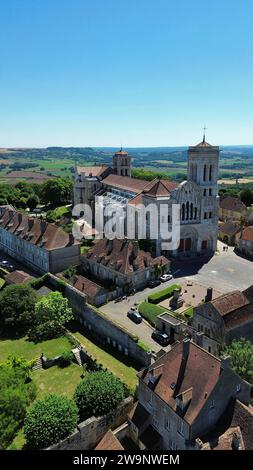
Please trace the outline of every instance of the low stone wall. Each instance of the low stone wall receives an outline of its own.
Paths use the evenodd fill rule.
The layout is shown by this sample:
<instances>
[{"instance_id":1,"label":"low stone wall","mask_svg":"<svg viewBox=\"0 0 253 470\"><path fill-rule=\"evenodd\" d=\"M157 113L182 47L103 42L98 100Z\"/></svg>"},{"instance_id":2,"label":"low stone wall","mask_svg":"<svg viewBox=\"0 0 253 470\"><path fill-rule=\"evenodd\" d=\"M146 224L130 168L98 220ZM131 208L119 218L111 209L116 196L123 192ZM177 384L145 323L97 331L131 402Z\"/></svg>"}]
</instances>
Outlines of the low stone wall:
<instances>
[{"instance_id":1,"label":"low stone wall","mask_svg":"<svg viewBox=\"0 0 253 470\"><path fill-rule=\"evenodd\" d=\"M92 417L84 421L78 425L76 430L69 437L50 447L46 450L84 450L93 449L109 429L113 429L123 424L127 420L127 416L133 405L133 397L129 397L120 404L118 408L105 416L99 417Z\"/></svg>"},{"instance_id":2,"label":"low stone wall","mask_svg":"<svg viewBox=\"0 0 253 470\"><path fill-rule=\"evenodd\" d=\"M77 320L87 329L89 333L95 335L98 340L104 345L109 345L121 352L123 355L131 357L133 359L143 367L148 367L151 363L152 354L143 350L138 344L135 337L113 322L101 312L86 303L86 295L81 292L70 285L66 283L65 290L65 295L68 299L75 315ZM50 282L52 286L57 287L59 280L56 276L50 274Z\"/></svg>"}]
</instances>

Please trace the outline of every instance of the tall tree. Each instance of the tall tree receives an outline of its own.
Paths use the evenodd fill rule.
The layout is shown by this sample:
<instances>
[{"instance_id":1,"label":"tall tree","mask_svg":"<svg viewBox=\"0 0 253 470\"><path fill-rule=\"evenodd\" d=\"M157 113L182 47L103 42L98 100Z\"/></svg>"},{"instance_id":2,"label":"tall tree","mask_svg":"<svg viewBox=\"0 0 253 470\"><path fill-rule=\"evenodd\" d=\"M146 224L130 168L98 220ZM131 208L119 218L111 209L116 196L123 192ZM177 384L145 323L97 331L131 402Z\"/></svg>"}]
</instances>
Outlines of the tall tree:
<instances>
[{"instance_id":1,"label":"tall tree","mask_svg":"<svg viewBox=\"0 0 253 470\"><path fill-rule=\"evenodd\" d=\"M234 371L239 375L245 380L253 384L253 346L250 342L243 338L238 341L234 340L229 346L225 347L224 353L231 357L231 365Z\"/></svg>"}]
</instances>

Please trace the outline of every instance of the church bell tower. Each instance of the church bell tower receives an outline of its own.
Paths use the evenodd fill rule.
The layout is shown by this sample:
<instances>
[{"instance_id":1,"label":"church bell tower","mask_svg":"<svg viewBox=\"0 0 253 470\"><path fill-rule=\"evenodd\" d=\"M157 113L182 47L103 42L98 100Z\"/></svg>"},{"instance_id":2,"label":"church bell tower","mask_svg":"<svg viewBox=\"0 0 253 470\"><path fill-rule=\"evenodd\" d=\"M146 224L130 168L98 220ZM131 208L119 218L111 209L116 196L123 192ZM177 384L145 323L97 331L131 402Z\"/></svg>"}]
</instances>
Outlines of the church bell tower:
<instances>
[{"instance_id":1,"label":"church bell tower","mask_svg":"<svg viewBox=\"0 0 253 470\"><path fill-rule=\"evenodd\" d=\"M131 177L131 157L128 153L128 152L122 150L122 146L121 148L118 152L117 151L113 157L113 168L116 174L122 176L126 176Z\"/></svg>"}]
</instances>

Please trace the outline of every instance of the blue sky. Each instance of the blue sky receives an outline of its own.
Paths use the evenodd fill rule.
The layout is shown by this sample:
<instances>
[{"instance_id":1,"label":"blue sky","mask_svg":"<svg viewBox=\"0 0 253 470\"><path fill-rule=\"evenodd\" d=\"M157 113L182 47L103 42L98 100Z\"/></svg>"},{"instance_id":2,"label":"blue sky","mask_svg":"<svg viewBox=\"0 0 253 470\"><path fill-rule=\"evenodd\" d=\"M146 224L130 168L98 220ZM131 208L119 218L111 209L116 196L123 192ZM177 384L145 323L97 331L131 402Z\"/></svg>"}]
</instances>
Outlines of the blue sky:
<instances>
[{"instance_id":1,"label":"blue sky","mask_svg":"<svg viewBox=\"0 0 253 470\"><path fill-rule=\"evenodd\" d=\"M0 0L0 146L121 146L162 146L187 145L197 143L201 138L203 125L206 123L208 140L215 144L253 144L253 40L252 36L253 0L162 0Z\"/></svg>"}]
</instances>

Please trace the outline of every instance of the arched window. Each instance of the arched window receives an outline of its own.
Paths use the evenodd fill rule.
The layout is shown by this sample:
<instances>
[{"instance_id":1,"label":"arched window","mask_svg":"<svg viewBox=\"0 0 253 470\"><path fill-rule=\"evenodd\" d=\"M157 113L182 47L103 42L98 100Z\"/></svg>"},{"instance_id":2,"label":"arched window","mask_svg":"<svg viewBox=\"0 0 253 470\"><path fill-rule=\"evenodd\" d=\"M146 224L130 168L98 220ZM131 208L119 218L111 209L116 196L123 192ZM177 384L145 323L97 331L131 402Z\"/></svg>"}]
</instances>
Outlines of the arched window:
<instances>
[{"instance_id":1,"label":"arched window","mask_svg":"<svg viewBox=\"0 0 253 470\"><path fill-rule=\"evenodd\" d=\"M182 213L181 217L184 222L185 218L185 205L183 202L182 207Z\"/></svg>"},{"instance_id":2,"label":"arched window","mask_svg":"<svg viewBox=\"0 0 253 470\"><path fill-rule=\"evenodd\" d=\"M193 203L191 203L190 206L190 218L192 221L193 217Z\"/></svg>"},{"instance_id":3,"label":"arched window","mask_svg":"<svg viewBox=\"0 0 253 470\"><path fill-rule=\"evenodd\" d=\"M203 176L203 180L206 181L206 177L207 165L204 165Z\"/></svg>"},{"instance_id":4,"label":"arched window","mask_svg":"<svg viewBox=\"0 0 253 470\"><path fill-rule=\"evenodd\" d=\"M212 179L212 165L210 165L209 172L209 181L213 180Z\"/></svg>"},{"instance_id":5,"label":"arched window","mask_svg":"<svg viewBox=\"0 0 253 470\"><path fill-rule=\"evenodd\" d=\"M197 207L195 207L194 212L194 218L196 221L197 217Z\"/></svg>"},{"instance_id":6,"label":"arched window","mask_svg":"<svg viewBox=\"0 0 253 470\"><path fill-rule=\"evenodd\" d=\"M186 206L186 220L190 219L189 218L189 201L187 201Z\"/></svg>"}]
</instances>

